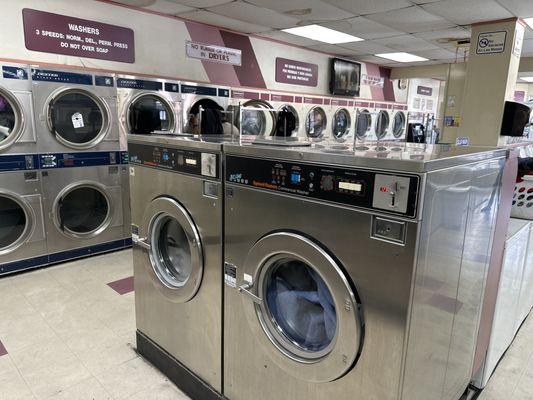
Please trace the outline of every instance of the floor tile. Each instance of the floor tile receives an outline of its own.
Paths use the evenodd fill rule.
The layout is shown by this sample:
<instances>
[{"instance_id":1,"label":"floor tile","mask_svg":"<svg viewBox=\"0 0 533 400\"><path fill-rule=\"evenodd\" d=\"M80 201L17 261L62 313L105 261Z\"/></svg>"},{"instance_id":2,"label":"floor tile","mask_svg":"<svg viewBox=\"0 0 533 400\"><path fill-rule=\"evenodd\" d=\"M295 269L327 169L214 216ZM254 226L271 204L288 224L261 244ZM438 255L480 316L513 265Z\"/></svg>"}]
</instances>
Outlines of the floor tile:
<instances>
[{"instance_id":1,"label":"floor tile","mask_svg":"<svg viewBox=\"0 0 533 400\"><path fill-rule=\"evenodd\" d=\"M30 389L16 369L11 371L0 375L0 400L23 400L36 399Z\"/></svg>"},{"instance_id":2,"label":"floor tile","mask_svg":"<svg viewBox=\"0 0 533 400\"><path fill-rule=\"evenodd\" d=\"M182 392L172 383L165 379L163 382L156 383L156 384L146 389L139 392L128 398L128 400L187 400L190 398Z\"/></svg>"},{"instance_id":3,"label":"floor tile","mask_svg":"<svg viewBox=\"0 0 533 400\"><path fill-rule=\"evenodd\" d=\"M46 400L113 400L112 397L95 378L91 377L67 389L59 391L59 392L47 398Z\"/></svg>"}]
</instances>

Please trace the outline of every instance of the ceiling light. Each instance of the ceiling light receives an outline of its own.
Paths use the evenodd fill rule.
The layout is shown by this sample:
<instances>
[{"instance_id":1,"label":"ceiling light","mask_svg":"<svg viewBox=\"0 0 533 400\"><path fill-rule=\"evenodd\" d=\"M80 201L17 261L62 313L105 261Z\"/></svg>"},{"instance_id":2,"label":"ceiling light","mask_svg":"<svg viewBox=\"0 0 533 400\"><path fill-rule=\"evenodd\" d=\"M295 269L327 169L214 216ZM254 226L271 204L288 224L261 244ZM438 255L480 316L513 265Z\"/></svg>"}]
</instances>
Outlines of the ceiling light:
<instances>
[{"instance_id":1,"label":"ceiling light","mask_svg":"<svg viewBox=\"0 0 533 400\"><path fill-rule=\"evenodd\" d=\"M529 27L533 29L533 17L529 17L531 18L526 18L523 20Z\"/></svg>"},{"instance_id":2,"label":"ceiling light","mask_svg":"<svg viewBox=\"0 0 533 400\"><path fill-rule=\"evenodd\" d=\"M376 57L384 58L390 60L398 62L405 62L403 63L411 62L415 62L428 61L428 59L426 58L421 57L408 53L402 52L398 52L396 53L389 53L375 54Z\"/></svg>"},{"instance_id":3,"label":"ceiling light","mask_svg":"<svg viewBox=\"0 0 533 400\"><path fill-rule=\"evenodd\" d=\"M520 77L521 80L529 83L533 83L533 76L523 76L525 77Z\"/></svg>"},{"instance_id":4,"label":"ceiling light","mask_svg":"<svg viewBox=\"0 0 533 400\"><path fill-rule=\"evenodd\" d=\"M315 24L305 26L286 29L281 30L294 35L305 37L314 40L324 42L330 44L336 44L353 42L365 40L363 39Z\"/></svg>"}]
</instances>

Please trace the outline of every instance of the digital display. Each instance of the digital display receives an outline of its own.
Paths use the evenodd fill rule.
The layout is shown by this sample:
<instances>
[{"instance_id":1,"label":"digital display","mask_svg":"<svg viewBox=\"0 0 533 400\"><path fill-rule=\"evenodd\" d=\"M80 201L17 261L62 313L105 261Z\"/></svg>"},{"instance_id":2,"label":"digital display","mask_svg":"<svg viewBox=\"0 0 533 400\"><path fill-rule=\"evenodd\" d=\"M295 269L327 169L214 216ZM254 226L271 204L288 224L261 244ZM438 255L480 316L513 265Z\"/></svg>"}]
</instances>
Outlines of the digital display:
<instances>
[{"instance_id":1,"label":"digital display","mask_svg":"<svg viewBox=\"0 0 533 400\"><path fill-rule=\"evenodd\" d=\"M294 173L291 173L291 182L294 183L300 183L300 174L296 172L292 172Z\"/></svg>"},{"instance_id":2,"label":"digital display","mask_svg":"<svg viewBox=\"0 0 533 400\"><path fill-rule=\"evenodd\" d=\"M197 163L198 162L194 159L190 159L188 157L185 161L186 164L189 165L196 165Z\"/></svg>"},{"instance_id":3,"label":"digital display","mask_svg":"<svg viewBox=\"0 0 533 400\"><path fill-rule=\"evenodd\" d=\"M345 190L355 192L361 192L363 187L362 188L362 184L358 183L344 182L340 181L342 182L339 182L339 189L341 190Z\"/></svg>"}]
</instances>

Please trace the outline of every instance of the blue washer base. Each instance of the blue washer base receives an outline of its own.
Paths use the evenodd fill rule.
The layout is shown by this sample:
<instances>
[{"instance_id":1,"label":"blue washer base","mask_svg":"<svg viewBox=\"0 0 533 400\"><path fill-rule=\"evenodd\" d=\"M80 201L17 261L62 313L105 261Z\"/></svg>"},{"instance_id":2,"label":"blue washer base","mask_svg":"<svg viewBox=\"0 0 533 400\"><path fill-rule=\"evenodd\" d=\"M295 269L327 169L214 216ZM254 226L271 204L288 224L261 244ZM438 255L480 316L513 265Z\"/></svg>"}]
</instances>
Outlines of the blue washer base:
<instances>
[{"instance_id":1,"label":"blue washer base","mask_svg":"<svg viewBox=\"0 0 533 400\"><path fill-rule=\"evenodd\" d=\"M0 275L4 275L18 272L26 270L33 269L45 266L49 263L49 255L41 256L23 260L2 264L0 266Z\"/></svg>"}]
</instances>

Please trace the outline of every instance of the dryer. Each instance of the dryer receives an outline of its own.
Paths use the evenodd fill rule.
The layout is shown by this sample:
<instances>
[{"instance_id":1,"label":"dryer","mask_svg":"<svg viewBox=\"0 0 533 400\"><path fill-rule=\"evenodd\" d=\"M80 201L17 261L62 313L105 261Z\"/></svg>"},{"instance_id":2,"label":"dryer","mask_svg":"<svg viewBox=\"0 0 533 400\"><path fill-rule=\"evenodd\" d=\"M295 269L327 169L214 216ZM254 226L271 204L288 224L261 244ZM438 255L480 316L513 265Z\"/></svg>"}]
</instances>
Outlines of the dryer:
<instances>
[{"instance_id":1,"label":"dryer","mask_svg":"<svg viewBox=\"0 0 533 400\"><path fill-rule=\"evenodd\" d=\"M224 365L224 397L233 400L312 400L333 399L344 400L361 399L399 400L458 400L469 385L486 272L499 202L500 178L506 155L505 150L432 146L424 149L422 159L398 160L380 156L354 157L352 151L328 152L314 148L278 148L231 144L225 146L226 189L225 212ZM455 209L454 213L443 212L442 204ZM402 152L409 154L411 148L402 143Z\"/></svg>"},{"instance_id":2,"label":"dryer","mask_svg":"<svg viewBox=\"0 0 533 400\"><path fill-rule=\"evenodd\" d=\"M373 140L377 140L374 132L375 118L376 116L373 112L373 104L369 104L368 102L355 102L355 125L354 129L356 141L362 140L366 141Z\"/></svg>"},{"instance_id":3,"label":"dryer","mask_svg":"<svg viewBox=\"0 0 533 400\"><path fill-rule=\"evenodd\" d=\"M29 77L29 65L7 64L1 63L0 88L0 155L5 154L25 154L36 153L40 150L37 147L37 136L34 129L34 121L31 83Z\"/></svg>"},{"instance_id":4,"label":"dryer","mask_svg":"<svg viewBox=\"0 0 533 400\"><path fill-rule=\"evenodd\" d=\"M181 82L181 88L182 110L182 124L183 128L182 132L188 134L222 134L225 132L202 132L200 127L202 115L200 112L201 109L209 109L218 111L218 117L221 123L230 122L226 112L229 105L230 89L225 87L187 82Z\"/></svg>"},{"instance_id":5,"label":"dryer","mask_svg":"<svg viewBox=\"0 0 533 400\"><path fill-rule=\"evenodd\" d=\"M117 118L117 94L113 75L97 75L84 71L45 69L33 66L31 70L31 75L35 116L35 128L38 136L40 153L54 152L89 151L115 151L119 149L119 134Z\"/></svg>"},{"instance_id":6,"label":"dryer","mask_svg":"<svg viewBox=\"0 0 533 400\"><path fill-rule=\"evenodd\" d=\"M129 229L130 221L127 158L122 158L122 153L116 152L40 154L40 160L43 188L47 242L47 247L50 254L50 262L53 263L122 248L129 244L129 236L125 236Z\"/></svg>"},{"instance_id":7,"label":"dryer","mask_svg":"<svg viewBox=\"0 0 533 400\"><path fill-rule=\"evenodd\" d=\"M222 392L222 319L223 235L222 138L192 139L155 135L129 138L131 178L132 230L135 245L133 252L138 352L160 369L188 395L198 399L217 400Z\"/></svg>"},{"instance_id":8,"label":"dryer","mask_svg":"<svg viewBox=\"0 0 533 400\"><path fill-rule=\"evenodd\" d=\"M301 103L295 103L295 96L289 94L275 93L270 93L270 103L274 109L279 112L283 110L290 112L294 116L295 122L295 128L289 136L294 137L299 136L303 129L305 117L303 114L302 106Z\"/></svg>"},{"instance_id":9,"label":"dryer","mask_svg":"<svg viewBox=\"0 0 533 400\"><path fill-rule=\"evenodd\" d=\"M329 128L332 122L328 119L328 115L326 110L330 108L330 104L325 105L322 97L316 97L306 96L303 98L302 115L304 115L304 122L302 136L312 141L319 142L327 139L329 132Z\"/></svg>"},{"instance_id":10,"label":"dryer","mask_svg":"<svg viewBox=\"0 0 533 400\"><path fill-rule=\"evenodd\" d=\"M394 110L392 114L391 131L391 140L405 140L407 129L407 116L406 109L407 111L407 106L398 105L394 105Z\"/></svg>"},{"instance_id":11,"label":"dryer","mask_svg":"<svg viewBox=\"0 0 533 400\"><path fill-rule=\"evenodd\" d=\"M40 175L38 171L38 155L5 155L0 157L0 275L42 266L48 263L43 206L43 199Z\"/></svg>"},{"instance_id":12,"label":"dryer","mask_svg":"<svg viewBox=\"0 0 533 400\"><path fill-rule=\"evenodd\" d=\"M332 99L331 101L332 113L331 122L332 120L331 129L331 136L334 142L342 142L353 141L354 135L354 128L355 122L353 116L352 108L348 100Z\"/></svg>"},{"instance_id":13,"label":"dryer","mask_svg":"<svg viewBox=\"0 0 533 400\"><path fill-rule=\"evenodd\" d=\"M376 140L384 140L388 139L391 135L391 115L388 104L382 103L375 103L375 111L374 109L375 116L374 133Z\"/></svg>"},{"instance_id":14,"label":"dryer","mask_svg":"<svg viewBox=\"0 0 533 400\"><path fill-rule=\"evenodd\" d=\"M249 92L232 90L232 95L228 109L231 114L229 117L233 119L233 125L236 131L245 136L270 136L274 133L276 121L276 116L275 109L269 101L270 97L268 93L260 92Z\"/></svg>"},{"instance_id":15,"label":"dryer","mask_svg":"<svg viewBox=\"0 0 533 400\"><path fill-rule=\"evenodd\" d=\"M162 79L130 76L118 76L117 83L121 136L123 142L123 147L127 147L127 135L142 135L151 134L155 132L173 134L181 133L181 100L179 82L173 81L167 81Z\"/></svg>"}]
</instances>

